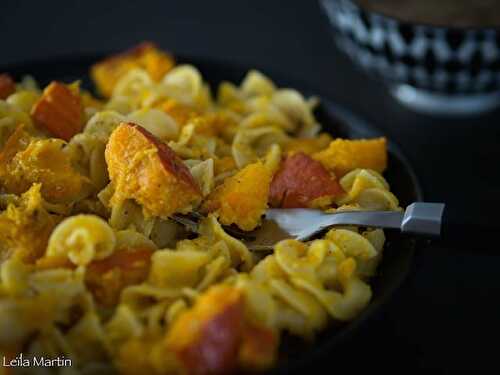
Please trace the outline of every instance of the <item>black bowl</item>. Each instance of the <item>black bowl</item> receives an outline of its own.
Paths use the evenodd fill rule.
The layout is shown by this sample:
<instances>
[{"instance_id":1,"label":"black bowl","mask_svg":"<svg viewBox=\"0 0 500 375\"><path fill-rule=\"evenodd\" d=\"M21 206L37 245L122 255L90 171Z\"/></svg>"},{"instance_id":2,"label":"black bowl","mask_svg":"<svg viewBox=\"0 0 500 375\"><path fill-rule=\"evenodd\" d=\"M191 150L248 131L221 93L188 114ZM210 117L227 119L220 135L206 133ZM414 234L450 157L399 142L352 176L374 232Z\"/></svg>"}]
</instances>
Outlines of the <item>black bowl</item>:
<instances>
[{"instance_id":1,"label":"black bowl","mask_svg":"<svg viewBox=\"0 0 500 375\"><path fill-rule=\"evenodd\" d=\"M500 104L500 30L492 27L481 28L451 27L413 23L363 9L351 0L319 0L334 30L335 39L340 49L347 53L355 63L387 84L396 98L410 107L420 111L443 114L459 114L479 112L494 108Z\"/></svg>"},{"instance_id":2,"label":"black bowl","mask_svg":"<svg viewBox=\"0 0 500 375\"><path fill-rule=\"evenodd\" d=\"M349 358L346 354L359 359L359 346L345 354L344 347L349 339L355 341L360 329L376 316L399 288L410 271L414 253L417 245L414 240L395 232L386 234L388 239L384 252L384 256L376 276L371 283L374 294L372 300L364 311L352 322L332 325L320 335L314 343L308 343L288 337L283 341L278 366L269 372L273 374L303 373L308 369L321 363L330 363L333 356L337 367L341 366L340 362ZM355 138L369 138L383 135L378 129L348 109L322 96L322 92L286 75L276 73L265 69L260 70L269 75L279 86L296 88L306 95L319 95L320 105L315 114L323 129L336 137ZM31 62L9 67L0 67L0 71L9 72L17 79L26 74L31 74L44 86L54 79L69 82L80 79L84 88L93 89L88 74L88 69L92 64L101 59L103 55L92 56L51 59L45 61ZM402 207L423 199L422 189L411 166L398 146L389 140L389 163L385 176L391 185L391 189L400 200ZM178 57L177 61L193 64L200 70L203 76L213 88L223 80L240 82L248 70L255 67L237 65L200 58ZM351 369L353 365L349 363L347 367Z\"/></svg>"}]
</instances>

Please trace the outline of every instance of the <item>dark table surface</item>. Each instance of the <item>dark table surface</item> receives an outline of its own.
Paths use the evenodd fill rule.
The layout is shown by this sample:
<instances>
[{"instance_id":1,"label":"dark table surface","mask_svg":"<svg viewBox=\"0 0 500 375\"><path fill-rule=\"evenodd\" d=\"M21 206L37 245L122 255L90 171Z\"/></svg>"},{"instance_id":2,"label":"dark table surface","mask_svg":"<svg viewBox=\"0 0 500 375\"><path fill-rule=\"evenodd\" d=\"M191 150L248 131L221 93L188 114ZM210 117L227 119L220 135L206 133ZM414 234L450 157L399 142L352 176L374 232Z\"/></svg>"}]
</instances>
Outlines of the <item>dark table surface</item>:
<instances>
[{"instance_id":1,"label":"dark table surface","mask_svg":"<svg viewBox=\"0 0 500 375\"><path fill-rule=\"evenodd\" d=\"M282 72L318 88L330 98L350 108L374 124L401 146L413 165L422 183L427 201L442 201L454 207L460 218L470 222L469 230L477 235L476 242L456 247L426 246L419 250L411 275L387 308L338 353L333 353L326 372L333 373L337 366L354 370L421 372L425 370L453 373L482 369L497 362L494 340L500 316L500 257L474 254L475 249L486 248L500 252L499 243L482 237L484 226L497 225L500 206L500 112L465 118L435 118L416 114L398 105L388 94L383 86L357 70L350 61L335 48L327 23L315 1L182 1L177 2L157 1L108 2L91 0L75 2L25 2L5 0L0 5L0 65L9 65L35 59L123 49L143 40L154 40L163 47L182 55L203 56L232 61Z\"/></svg>"}]
</instances>

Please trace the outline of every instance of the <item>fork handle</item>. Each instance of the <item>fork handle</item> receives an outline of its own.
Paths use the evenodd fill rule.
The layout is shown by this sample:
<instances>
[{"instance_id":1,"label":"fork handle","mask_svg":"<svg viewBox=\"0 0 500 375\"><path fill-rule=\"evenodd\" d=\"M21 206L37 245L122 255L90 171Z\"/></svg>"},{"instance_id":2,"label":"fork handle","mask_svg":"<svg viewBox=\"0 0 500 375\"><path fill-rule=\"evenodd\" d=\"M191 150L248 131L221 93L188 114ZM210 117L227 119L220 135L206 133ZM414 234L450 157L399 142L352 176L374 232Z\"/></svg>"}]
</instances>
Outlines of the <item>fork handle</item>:
<instances>
[{"instance_id":1,"label":"fork handle","mask_svg":"<svg viewBox=\"0 0 500 375\"><path fill-rule=\"evenodd\" d=\"M500 232L496 221L493 221L488 224L484 223L479 225L477 223L477 216L466 212L461 208L447 205L443 213L440 238L431 242L439 246L450 250L451 253L456 252L489 255L500 255L498 248L498 236Z\"/></svg>"},{"instance_id":2,"label":"fork handle","mask_svg":"<svg viewBox=\"0 0 500 375\"><path fill-rule=\"evenodd\" d=\"M443 213L445 209L445 203L437 203L417 202L410 204L406 209L401 224L401 231L404 233L436 237L440 236L443 220Z\"/></svg>"},{"instance_id":3,"label":"fork handle","mask_svg":"<svg viewBox=\"0 0 500 375\"><path fill-rule=\"evenodd\" d=\"M422 235L432 239L431 243L450 250L452 252L483 254L500 254L495 245L497 241L499 229L494 222L487 225L478 226L472 219L477 219L476 215L467 214L463 209L440 203L425 203L417 202L408 206L403 217L401 228L401 232L417 235Z\"/></svg>"}]
</instances>

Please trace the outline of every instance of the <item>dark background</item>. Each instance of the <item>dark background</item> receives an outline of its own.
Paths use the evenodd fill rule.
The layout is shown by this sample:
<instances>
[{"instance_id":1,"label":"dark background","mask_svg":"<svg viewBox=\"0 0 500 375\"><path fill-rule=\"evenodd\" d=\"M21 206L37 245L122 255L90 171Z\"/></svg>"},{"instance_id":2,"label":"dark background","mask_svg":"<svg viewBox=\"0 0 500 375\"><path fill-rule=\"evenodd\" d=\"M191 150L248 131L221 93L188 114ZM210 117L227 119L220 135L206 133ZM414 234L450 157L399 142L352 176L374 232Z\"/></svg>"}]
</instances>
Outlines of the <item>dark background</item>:
<instances>
[{"instance_id":1,"label":"dark background","mask_svg":"<svg viewBox=\"0 0 500 375\"><path fill-rule=\"evenodd\" d=\"M4 0L0 3L0 67L37 59L48 59L52 57L121 50L144 40L152 40L177 54L210 57L282 72L316 87L330 98L350 108L377 126L401 147L409 158L423 184L427 201L442 201L453 207L455 218L469 223L466 230L475 235L472 242L453 247L425 246L418 251L411 276L385 310L351 341L330 357L325 373L340 372L337 366L349 371L420 372L433 370L443 373L462 373L469 370L478 371L494 365L498 357L495 340L500 314L500 257L477 254L481 251L500 252L498 240L493 236L486 238L486 227L493 227L496 236L500 199L499 166L500 112L469 118L434 118L416 114L399 106L387 93L384 86L359 72L335 47L327 23L316 1L150 1L110 2L90 0L75 2L28 2Z\"/></svg>"}]
</instances>

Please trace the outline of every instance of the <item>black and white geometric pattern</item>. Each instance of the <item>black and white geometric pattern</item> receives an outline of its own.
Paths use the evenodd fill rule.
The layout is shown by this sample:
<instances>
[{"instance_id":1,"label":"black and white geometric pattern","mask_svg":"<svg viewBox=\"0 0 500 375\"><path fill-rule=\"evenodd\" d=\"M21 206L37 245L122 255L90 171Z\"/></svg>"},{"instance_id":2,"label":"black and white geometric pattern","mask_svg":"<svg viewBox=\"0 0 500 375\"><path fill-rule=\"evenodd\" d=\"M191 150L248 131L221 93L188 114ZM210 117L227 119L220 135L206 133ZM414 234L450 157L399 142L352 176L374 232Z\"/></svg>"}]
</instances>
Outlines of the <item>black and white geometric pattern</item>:
<instances>
[{"instance_id":1,"label":"black and white geometric pattern","mask_svg":"<svg viewBox=\"0 0 500 375\"><path fill-rule=\"evenodd\" d=\"M488 93L498 91L500 87L500 30L490 29L449 28L407 23L379 14L362 10L350 0L320 0L336 32L335 37L338 45L357 63L367 70L378 74L387 80L399 83L405 83L420 89L451 94L467 94Z\"/></svg>"}]
</instances>

